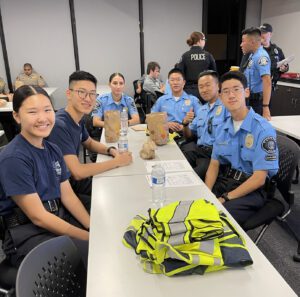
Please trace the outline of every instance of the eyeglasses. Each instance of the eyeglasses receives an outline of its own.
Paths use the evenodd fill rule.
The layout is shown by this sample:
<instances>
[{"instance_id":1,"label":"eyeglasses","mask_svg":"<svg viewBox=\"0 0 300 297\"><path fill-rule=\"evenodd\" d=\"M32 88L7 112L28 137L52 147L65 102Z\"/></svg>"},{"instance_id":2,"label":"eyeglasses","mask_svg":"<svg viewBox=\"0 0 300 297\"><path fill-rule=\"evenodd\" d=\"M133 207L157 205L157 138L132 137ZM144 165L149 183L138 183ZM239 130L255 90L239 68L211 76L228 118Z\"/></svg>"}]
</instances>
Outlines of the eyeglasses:
<instances>
[{"instance_id":1,"label":"eyeglasses","mask_svg":"<svg viewBox=\"0 0 300 297\"><path fill-rule=\"evenodd\" d=\"M210 119L209 117L208 124L208 133L211 134L212 134L212 123L213 117L211 117Z\"/></svg>"},{"instance_id":2,"label":"eyeglasses","mask_svg":"<svg viewBox=\"0 0 300 297\"><path fill-rule=\"evenodd\" d=\"M242 87L236 87L229 89L230 88L226 89L221 90L221 93L226 96L229 96L231 92L235 95L239 94L244 88Z\"/></svg>"},{"instance_id":3,"label":"eyeglasses","mask_svg":"<svg viewBox=\"0 0 300 297\"><path fill-rule=\"evenodd\" d=\"M98 95L97 93L93 92L88 92L85 90L81 90L69 89L72 91L77 93L79 97L79 98L84 99L86 99L87 95L89 95L89 98L92 100L96 99Z\"/></svg>"}]
</instances>

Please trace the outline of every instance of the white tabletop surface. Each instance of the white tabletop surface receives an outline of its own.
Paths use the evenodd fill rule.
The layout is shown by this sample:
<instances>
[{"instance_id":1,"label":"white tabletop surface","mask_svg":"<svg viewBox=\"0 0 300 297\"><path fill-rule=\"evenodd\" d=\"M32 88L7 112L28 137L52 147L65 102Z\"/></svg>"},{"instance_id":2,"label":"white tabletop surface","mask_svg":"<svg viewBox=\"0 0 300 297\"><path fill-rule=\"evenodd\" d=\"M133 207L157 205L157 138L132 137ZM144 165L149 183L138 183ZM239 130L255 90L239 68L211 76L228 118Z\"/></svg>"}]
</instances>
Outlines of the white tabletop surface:
<instances>
[{"instance_id":1,"label":"white tabletop surface","mask_svg":"<svg viewBox=\"0 0 300 297\"><path fill-rule=\"evenodd\" d=\"M6 106L0 108L0 112L11 112L13 111L12 102L7 102ZM58 89L55 87L46 87L44 88L43 88L48 94L50 96Z\"/></svg>"},{"instance_id":2,"label":"white tabletop surface","mask_svg":"<svg viewBox=\"0 0 300 297\"><path fill-rule=\"evenodd\" d=\"M119 176L128 175L145 174L147 173L145 164L147 161L140 158L139 153L142 148L143 143L147 141L149 137L146 135L145 131L135 131L129 126L128 133L128 141L129 151L131 151L133 156L133 162L129 166L121 167L102 173L101 176ZM175 142L171 142L166 145L161 146L157 146L155 159L152 161L167 160L185 160L185 157L179 149ZM100 141L108 146L113 146L117 147L117 143L106 143L105 141L104 130ZM97 162L108 160L112 157L104 155L98 155ZM142 126L146 127L145 125Z\"/></svg>"},{"instance_id":3,"label":"white tabletop surface","mask_svg":"<svg viewBox=\"0 0 300 297\"><path fill-rule=\"evenodd\" d=\"M300 140L300 115L296 115L292 116L273 116L270 122L274 128L278 131L295 138Z\"/></svg>"},{"instance_id":4,"label":"white tabletop surface","mask_svg":"<svg viewBox=\"0 0 300 297\"><path fill-rule=\"evenodd\" d=\"M94 177L92 193L92 203L88 270L87 297L94 297L100 296L113 297L117 296L128 297L140 296L147 297L156 297L223 296L241 296L246 297L261 296L284 297L296 295L280 275L244 232L237 226L238 230L246 239L248 249L253 260L254 264L245 268L231 269L200 275L173 277L151 274L144 272L134 251L122 245L122 237L132 218L138 214L146 214L150 206L151 190L144 175L134 175L136 176ZM179 200L188 200L204 198L215 201L214 195L202 183L202 186L183 188L166 188L166 195L169 202ZM218 208L223 208L218 202Z\"/></svg>"}]
</instances>

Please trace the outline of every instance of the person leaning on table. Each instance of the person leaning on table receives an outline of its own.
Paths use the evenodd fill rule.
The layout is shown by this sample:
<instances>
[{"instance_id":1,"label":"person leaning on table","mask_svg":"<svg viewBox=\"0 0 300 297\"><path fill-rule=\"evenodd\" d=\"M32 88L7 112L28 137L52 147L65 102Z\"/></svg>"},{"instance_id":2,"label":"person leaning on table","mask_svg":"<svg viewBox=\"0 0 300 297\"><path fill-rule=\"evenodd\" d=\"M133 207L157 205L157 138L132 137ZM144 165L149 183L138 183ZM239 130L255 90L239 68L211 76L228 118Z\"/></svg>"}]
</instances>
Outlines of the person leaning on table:
<instances>
[{"instance_id":1,"label":"person leaning on table","mask_svg":"<svg viewBox=\"0 0 300 297\"><path fill-rule=\"evenodd\" d=\"M6 256L13 266L18 266L29 251L42 242L60 235L67 235L76 239L87 241L89 237L89 215L73 191L68 180L69 174L60 149L55 145L43 139L48 136L55 122L55 114L48 94L41 88L37 86L22 86L14 92L13 105L13 117L21 127L21 131L3 150L0 155L0 226L0 232L4 231L3 249ZM86 241L86 253L88 247Z\"/></svg>"},{"instance_id":2,"label":"person leaning on table","mask_svg":"<svg viewBox=\"0 0 300 297\"><path fill-rule=\"evenodd\" d=\"M95 105L97 96L96 90L97 80L92 74L84 71L76 71L69 76L69 87L66 92L67 101L67 105L65 109L61 109L56 112L56 121L53 129L48 139L59 147L63 153L64 159L71 174L70 182L74 191L80 198L87 210L90 210L91 200L91 188L92 176L117 167L129 165L132 161L132 156L130 152L119 154L118 150L114 147L109 147L91 138L88 133L83 119L84 115L90 114ZM89 151L112 156L113 158L104 162L98 163L92 163L82 164L79 159L80 147L81 143Z\"/></svg>"},{"instance_id":3,"label":"person leaning on table","mask_svg":"<svg viewBox=\"0 0 300 297\"><path fill-rule=\"evenodd\" d=\"M264 205L266 198L262 189L267 178L270 178L278 172L278 151L276 141L276 133L274 129L268 121L254 112L252 108L248 109L246 105L245 99L249 94L246 77L239 71L225 73L220 79L221 87L221 99L224 105L232 115L223 124L217 128L216 137L213 147L212 155L210 164L206 174L205 183L225 206L238 223L243 223L254 213Z\"/></svg>"}]
</instances>

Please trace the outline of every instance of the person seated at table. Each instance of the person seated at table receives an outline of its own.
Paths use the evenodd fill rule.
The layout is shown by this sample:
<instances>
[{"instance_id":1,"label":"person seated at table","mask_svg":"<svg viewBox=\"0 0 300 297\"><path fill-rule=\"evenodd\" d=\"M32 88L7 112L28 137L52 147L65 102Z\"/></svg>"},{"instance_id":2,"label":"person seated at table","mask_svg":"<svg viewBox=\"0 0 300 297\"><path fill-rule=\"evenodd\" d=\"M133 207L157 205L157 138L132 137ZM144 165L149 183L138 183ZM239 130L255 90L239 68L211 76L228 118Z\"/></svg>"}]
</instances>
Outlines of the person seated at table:
<instances>
[{"instance_id":1,"label":"person seated at table","mask_svg":"<svg viewBox=\"0 0 300 297\"><path fill-rule=\"evenodd\" d=\"M5 81L0 76L0 107L6 105L6 103L2 100L8 101L12 101L13 95L9 90Z\"/></svg>"},{"instance_id":2,"label":"person seated at table","mask_svg":"<svg viewBox=\"0 0 300 297\"><path fill-rule=\"evenodd\" d=\"M197 116L198 110L200 107L199 99L192 95L188 95L183 89L185 84L184 73L179 69L175 68L169 71L168 78L172 93L161 96L155 103L153 107L151 108L151 112L166 112L168 117L168 123L169 129L173 132L177 132L182 133L183 129L183 120L188 112L194 112Z\"/></svg>"},{"instance_id":3,"label":"person seated at table","mask_svg":"<svg viewBox=\"0 0 300 297\"><path fill-rule=\"evenodd\" d=\"M44 79L40 74L35 71L30 63L25 63L23 67L23 69L17 77L14 84L15 88L16 89L22 85L37 85L41 87L45 87L46 85L46 83Z\"/></svg>"},{"instance_id":4,"label":"person seated at table","mask_svg":"<svg viewBox=\"0 0 300 297\"><path fill-rule=\"evenodd\" d=\"M242 224L254 213L258 211L265 203L266 199L263 188L267 178L270 178L276 174L278 170L278 151L276 141L276 132L266 119L254 112L252 108L248 109L246 105L246 99L249 95L249 91L245 75L237 71L225 73L220 79L221 87L221 99L224 105L231 114L222 125L218 126L212 153L211 161L206 174L205 183L225 206L238 223Z\"/></svg>"},{"instance_id":5,"label":"person seated at table","mask_svg":"<svg viewBox=\"0 0 300 297\"><path fill-rule=\"evenodd\" d=\"M143 90L152 94L157 98L158 98L164 94L165 90L165 86L159 78L160 74L160 65L156 62L153 61L148 63L147 68L147 74L144 81L143 86Z\"/></svg>"},{"instance_id":6,"label":"person seated at table","mask_svg":"<svg viewBox=\"0 0 300 297\"><path fill-rule=\"evenodd\" d=\"M128 124L131 125L139 124L140 120L136 105L135 104L134 99L127 95L123 93L125 86L125 80L124 76L120 73L112 73L109 79L109 85L111 89L111 93L105 94L97 97L96 105L92 113L93 121L93 126L95 127L104 128L104 115L105 111L112 110L117 110L122 111L125 107L128 111Z\"/></svg>"},{"instance_id":7,"label":"person seated at table","mask_svg":"<svg viewBox=\"0 0 300 297\"><path fill-rule=\"evenodd\" d=\"M13 105L13 117L21 127L21 131L4 149L0 155L0 220L0 230L4 231L3 250L12 265L18 266L29 251L42 242L60 235L67 235L76 239L88 241L90 221L89 215L78 198L74 193L68 181L69 174L60 149L54 144L45 140L54 125L55 115L50 98L44 90L37 86L22 86L14 92Z\"/></svg>"},{"instance_id":8,"label":"person seated at table","mask_svg":"<svg viewBox=\"0 0 300 297\"><path fill-rule=\"evenodd\" d=\"M192 141L182 146L181 149L190 164L203 181L211 158L212 146L215 140L215 135L217 127L223 124L224 120L230 115L222 103L219 97L219 77L217 72L213 70L208 70L200 73L198 79L198 85L200 96L206 103L200 107L197 117L194 117L194 112L188 112L183 121L183 134L186 140L195 138L197 139L196 143Z\"/></svg>"},{"instance_id":9,"label":"person seated at table","mask_svg":"<svg viewBox=\"0 0 300 297\"><path fill-rule=\"evenodd\" d=\"M70 182L75 192L88 210L90 209L91 197L91 177L108 170L122 166L129 165L132 161L132 156L130 152L119 154L118 150L114 147L108 147L101 143L92 139L87 132L83 118L86 115L90 114L95 105L97 96L96 90L97 80L92 74L84 71L76 71L69 76L69 87L66 92L67 101L67 105L65 109L61 109L56 112L56 121L53 129L48 139L58 145L64 155L64 159L71 174ZM107 161L100 163L92 163L82 164L79 159L80 144L90 151L112 156L113 158Z\"/></svg>"}]
</instances>

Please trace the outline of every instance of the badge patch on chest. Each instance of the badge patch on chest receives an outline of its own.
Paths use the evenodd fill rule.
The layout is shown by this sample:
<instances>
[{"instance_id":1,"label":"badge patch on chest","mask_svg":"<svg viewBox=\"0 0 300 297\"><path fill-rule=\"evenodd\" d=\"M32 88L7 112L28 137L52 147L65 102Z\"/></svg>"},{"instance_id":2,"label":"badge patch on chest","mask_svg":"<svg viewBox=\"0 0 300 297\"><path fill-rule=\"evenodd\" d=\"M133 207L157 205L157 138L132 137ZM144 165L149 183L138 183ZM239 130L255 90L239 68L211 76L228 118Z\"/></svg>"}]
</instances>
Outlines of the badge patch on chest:
<instances>
[{"instance_id":1,"label":"badge patch on chest","mask_svg":"<svg viewBox=\"0 0 300 297\"><path fill-rule=\"evenodd\" d=\"M191 104L191 100L190 99L186 99L185 101L185 105L188 106L192 105Z\"/></svg>"},{"instance_id":2,"label":"badge patch on chest","mask_svg":"<svg viewBox=\"0 0 300 297\"><path fill-rule=\"evenodd\" d=\"M260 58L258 62L259 65L264 66L268 64L268 58L264 56Z\"/></svg>"},{"instance_id":3,"label":"badge patch on chest","mask_svg":"<svg viewBox=\"0 0 300 297\"><path fill-rule=\"evenodd\" d=\"M251 67L253 64L253 60L251 59L248 63L247 68L251 68Z\"/></svg>"},{"instance_id":4,"label":"badge patch on chest","mask_svg":"<svg viewBox=\"0 0 300 297\"><path fill-rule=\"evenodd\" d=\"M215 113L216 116L220 115L222 111L222 106L218 106Z\"/></svg>"},{"instance_id":5,"label":"badge patch on chest","mask_svg":"<svg viewBox=\"0 0 300 297\"><path fill-rule=\"evenodd\" d=\"M276 47L274 50L275 55L276 54L278 54L278 51Z\"/></svg>"},{"instance_id":6,"label":"badge patch on chest","mask_svg":"<svg viewBox=\"0 0 300 297\"><path fill-rule=\"evenodd\" d=\"M262 144L262 149L269 154L274 154L276 151L276 141L274 137L270 136L271 137L267 137L263 140L261 146Z\"/></svg>"},{"instance_id":7,"label":"badge patch on chest","mask_svg":"<svg viewBox=\"0 0 300 297\"><path fill-rule=\"evenodd\" d=\"M245 140L245 145L247 148L251 148L252 147L254 142L254 138L252 134L247 134Z\"/></svg>"}]
</instances>

